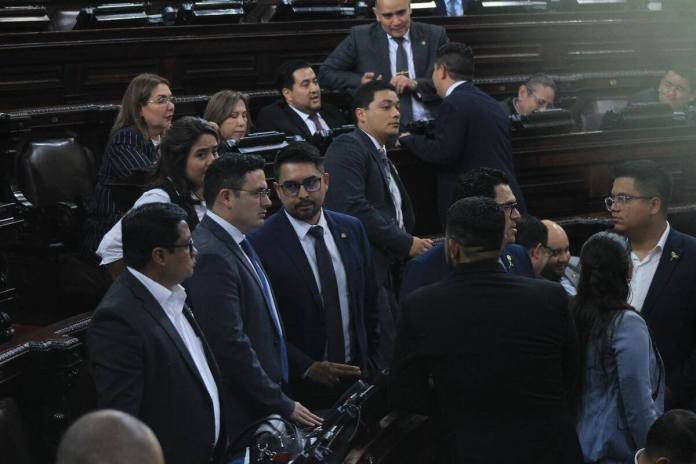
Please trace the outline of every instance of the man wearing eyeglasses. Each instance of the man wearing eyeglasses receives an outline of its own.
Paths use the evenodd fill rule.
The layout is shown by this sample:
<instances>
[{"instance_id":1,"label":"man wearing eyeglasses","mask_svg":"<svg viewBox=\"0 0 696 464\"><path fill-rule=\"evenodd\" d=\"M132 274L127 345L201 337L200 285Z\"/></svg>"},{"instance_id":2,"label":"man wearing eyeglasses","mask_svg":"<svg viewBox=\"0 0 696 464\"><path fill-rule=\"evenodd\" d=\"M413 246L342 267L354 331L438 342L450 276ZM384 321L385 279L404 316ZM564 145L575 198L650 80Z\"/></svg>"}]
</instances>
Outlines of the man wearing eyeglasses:
<instances>
[{"instance_id":1,"label":"man wearing eyeglasses","mask_svg":"<svg viewBox=\"0 0 696 464\"><path fill-rule=\"evenodd\" d=\"M206 173L204 191L208 212L193 233L199 251L197 269L186 285L193 309L219 362L227 395L226 409L230 419L228 423L234 452L242 452L247 437L244 433L249 426L271 414L276 414L308 426L317 425L322 421L300 403L293 400L285 392L291 375L298 371L301 362L294 347L287 342L287 333L278 309L278 303L266 272L246 235L263 224L267 209L271 204L264 172L264 159L254 155L233 154L222 157L213 162Z\"/></svg>"},{"instance_id":2,"label":"man wearing eyeglasses","mask_svg":"<svg viewBox=\"0 0 696 464\"><path fill-rule=\"evenodd\" d=\"M508 116L515 115L520 115L524 116L536 112L546 111L553 108L557 90L555 82L546 74L540 73L534 75L519 87L517 96L509 98L500 102L500 106Z\"/></svg>"},{"instance_id":3,"label":"man wearing eyeglasses","mask_svg":"<svg viewBox=\"0 0 696 464\"><path fill-rule=\"evenodd\" d=\"M660 81L657 89L653 88L644 90L636 94L631 98L630 103L645 103L658 102L670 106L673 111L685 111L689 105L693 103L696 98L696 70L691 66L678 64L670 67Z\"/></svg>"},{"instance_id":4,"label":"man wearing eyeglasses","mask_svg":"<svg viewBox=\"0 0 696 464\"><path fill-rule=\"evenodd\" d=\"M666 374L666 392L665 399L667 408L680 407L696 410L696 265L696 239L673 229L667 221L666 216L671 194L671 177L653 161L644 160L627 163L617 168L610 196L604 199L614 224L614 230L627 236L630 242L633 271L630 284L629 302L645 319L665 364Z\"/></svg>"},{"instance_id":5,"label":"man wearing eyeglasses","mask_svg":"<svg viewBox=\"0 0 696 464\"><path fill-rule=\"evenodd\" d=\"M202 331L185 302L187 294L180 283L192 275L197 255L186 220L188 213L173 203L150 203L131 210L122 220L123 257L126 267L101 301L92 318L87 335L87 347L97 394L97 407L121 410L135 416L149 426L160 441L166 462L171 464L226 463L227 442L222 380L215 358Z\"/></svg>"},{"instance_id":6,"label":"man wearing eyeglasses","mask_svg":"<svg viewBox=\"0 0 696 464\"><path fill-rule=\"evenodd\" d=\"M262 261L272 283L286 328L288 341L301 351L303 361L301 375L291 379L291 388L296 398L313 409L328 409L352 383L371 368L371 358L379 343L377 298L378 290L369 242L361 222L353 217L322 208L329 183L329 175L325 173L318 149L306 142L292 144L279 152L274 165L276 177L275 190L284 207L268 219L250 238Z\"/></svg>"}]
</instances>

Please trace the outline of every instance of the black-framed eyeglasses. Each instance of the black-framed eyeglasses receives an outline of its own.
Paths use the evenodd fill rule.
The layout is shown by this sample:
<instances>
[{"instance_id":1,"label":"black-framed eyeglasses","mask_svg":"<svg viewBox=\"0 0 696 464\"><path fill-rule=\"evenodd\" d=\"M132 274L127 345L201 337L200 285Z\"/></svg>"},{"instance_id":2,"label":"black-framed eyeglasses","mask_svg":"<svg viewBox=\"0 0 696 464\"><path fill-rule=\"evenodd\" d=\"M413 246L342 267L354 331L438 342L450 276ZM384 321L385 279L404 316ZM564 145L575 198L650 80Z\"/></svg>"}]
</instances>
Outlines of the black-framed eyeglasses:
<instances>
[{"instance_id":1,"label":"black-framed eyeglasses","mask_svg":"<svg viewBox=\"0 0 696 464\"><path fill-rule=\"evenodd\" d=\"M519 207L518 203L514 202L512 203L507 203L499 205L499 206L505 210L510 217L512 217L514 211L520 212L519 211L518 207Z\"/></svg>"},{"instance_id":2,"label":"black-framed eyeglasses","mask_svg":"<svg viewBox=\"0 0 696 464\"><path fill-rule=\"evenodd\" d=\"M270 188L255 190L250 190L238 188L230 188L231 190L244 192L248 193L253 196L259 200L260 200L265 197L271 198L270 197L272 191Z\"/></svg>"},{"instance_id":3,"label":"black-framed eyeglasses","mask_svg":"<svg viewBox=\"0 0 696 464\"><path fill-rule=\"evenodd\" d=\"M190 237L186 244L174 245L165 247L165 248L170 249L184 248L188 248L188 251L190 255L192 255L195 247L194 246L194 242L192 237Z\"/></svg>"},{"instance_id":4,"label":"black-framed eyeglasses","mask_svg":"<svg viewBox=\"0 0 696 464\"><path fill-rule=\"evenodd\" d=\"M625 194L620 194L616 195L610 195L604 199L605 205L608 211L612 211L614 206L618 206L623 207L627 203L633 200L649 200L655 197L647 196L637 196Z\"/></svg>"},{"instance_id":5,"label":"black-framed eyeglasses","mask_svg":"<svg viewBox=\"0 0 696 464\"><path fill-rule=\"evenodd\" d=\"M297 196L299 193L301 187L304 187L305 191L309 193L312 193L320 190L322 178L315 176L305 178L302 182L288 181L281 183L280 186L284 194L288 196Z\"/></svg>"}]
</instances>

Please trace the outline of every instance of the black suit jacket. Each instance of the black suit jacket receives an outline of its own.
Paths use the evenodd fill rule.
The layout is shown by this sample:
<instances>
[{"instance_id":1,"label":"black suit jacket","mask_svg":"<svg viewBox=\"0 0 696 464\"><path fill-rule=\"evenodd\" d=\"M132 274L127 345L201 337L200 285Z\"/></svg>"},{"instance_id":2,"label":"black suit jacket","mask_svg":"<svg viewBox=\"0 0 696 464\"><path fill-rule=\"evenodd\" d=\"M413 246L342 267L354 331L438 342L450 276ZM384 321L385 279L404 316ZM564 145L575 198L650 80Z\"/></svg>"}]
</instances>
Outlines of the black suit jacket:
<instances>
[{"instance_id":1,"label":"black suit jacket","mask_svg":"<svg viewBox=\"0 0 696 464\"><path fill-rule=\"evenodd\" d=\"M582 459L567 397L575 382L578 365L578 343L565 292L559 284L541 280L525 279L506 273L496 260L459 266L442 282L417 290L402 302L402 315L389 382L388 396L394 407L429 415L442 430L444 452L438 462L495 464L520 463L581 463Z\"/></svg>"},{"instance_id":2,"label":"black suit jacket","mask_svg":"<svg viewBox=\"0 0 696 464\"><path fill-rule=\"evenodd\" d=\"M259 131L275 131L282 132L289 136L294 135L302 136L305 140L309 140L312 136L307 126L300 116L284 101L278 101L261 109L256 119L256 125ZM336 128L346 124L345 119L339 109L332 105L323 103L319 113L322 118L330 128Z\"/></svg>"},{"instance_id":3,"label":"black suit jacket","mask_svg":"<svg viewBox=\"0 0 696 464\"><path fill-rule=\"evenodd\" d=\"M231 441L236 441L248 425L272 413L288 418L292 412L295 403L282 391L281 353L280 348L281 339L263 295L261 285L239 246L223 228L209 217L205 216L193 234L198 253L196 268L193 276L185 282L192 307L219 363L227 400L228 423ZM295 357L288 352L291 364Z\"/></svg>"},{"instance_id":4,"label":"black suit jacket","mask_svg":"<svg viewBox=\"0 0 696 464\"><path fill-rule=\"evenodd\" d=\"M194 362L181 338L161 306L148 290L126 268L113 284L95 311L87 335L89 357L97 392L99 408L114 408L136 416L149 426L160 441L166 462L173 464L202 464L212 462L224 462L227 440L224 424L223 390L217 365L198 324L191 325L201 339L210 369L217 383L221 406L221 428L217 446L213 447L214 437L214 417L212 401Z\"/></svg>"},{"instance_id":5,"label":"black suit jacket","mask_svg":"<svg viewBox=\"0 0 696 464\"><path fill-rule=\"evenodd\" d=\"M662 356L666 371L666 383L673 394L667 405L671 407L685 407L696 411L696 265L696 238L671 229L664 247L661 258L645 299L641 312L651 330L651 334Z\"/></svg>"},{"instance_id":6,"label":"black suit jacket","mask_svg":"<svg viewBox=\"0 0 696 464\"><path fill-rule=\"evenodd\" d=\"M380 285L385 282L389 263L408 257L413 238L408 231L413 229L415 218L409 196L394 166L390 163L391 174L399 189L402 199L402 209L405 229L400 228L397 222L395 206L390 195L386 175L380 161L381 156L369 137L360 128L336 138L329 147L325 156L325 169L330 175L331 182L325 200L325 206L329 209L345 213L358 218L362 223L373 248L377 280Z\"/></svg>"},{"instance_id":7,"label":"black suit jacket","mask_svg":"<svg viewBox=\"0 0 696 464\"><path fill-rule=\"evenodd\" d=\"M351 27L350 35L326 58L319 72L319 80L323 88L351 92L358 88L363 74L367 72L374 72L375 76L382 75L383 79L388 81L392 79L389 55L389 45L387 35L378 22ZM432 110L440 101L432 81L432 73L438 48L448 42L445 29L439 26L415 22L411 22L409 34L413 53L414 67L417 83L417 97Z\"/></svg>"},{"instance_id":8,"label":"black suit jacket","mask_svg":"<svg viewBox=\"0 0 696 464\"><path fill-rule=\"evenodd\" d=\"M249 236L262 260L271 280L287 330L287 339L303 353L305 370L312 362L324 360L327 337L322 299L309 263L295 231L282 208L268 219L262 228ZM346 274L348 289L349 309L355 340L353 347L358 365L365 370L369 367L370 355L374 353L379 341L377 303L377 288L371 250L363 227L357 219L343 214L324 210L324 215L340 254Z\"/></svg>"},{"instance_id":9,"label":"black suit jacket","mask_svg":"<svg viewBox=\"0 0 696 464\"><path fill-rule=\"evenodd\" d=\"M458 175L474 168L489 167L501 170L508 175L511 188L523 210L525 202L515 176L510 135L510 125L509 120L496 101L469 82L465 82L454 89L452 93L444 99L434 123L432 133L424 135L409 135L399 139L402 146L424 161L438 165L438 210L443 223L448 209L452 202L457 182Z\"/></svg>"}]
</instances>

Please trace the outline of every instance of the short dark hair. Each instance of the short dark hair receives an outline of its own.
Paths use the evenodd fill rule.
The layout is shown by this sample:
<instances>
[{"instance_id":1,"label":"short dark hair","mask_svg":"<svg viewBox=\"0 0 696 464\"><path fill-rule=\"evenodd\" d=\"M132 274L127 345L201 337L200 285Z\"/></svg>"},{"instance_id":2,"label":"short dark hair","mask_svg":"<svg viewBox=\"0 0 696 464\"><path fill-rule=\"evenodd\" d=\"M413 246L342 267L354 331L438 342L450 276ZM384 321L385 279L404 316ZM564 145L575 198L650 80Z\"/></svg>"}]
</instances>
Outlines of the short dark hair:
<instances>
[{"instance_id":1,"label":"short dark hair","mask_svg":"<svg viewBox=\"0 0 696 464\"><path fill-rule=\"evenodd\" d=\"M122 229L122 239L123 259L125 264L137 270L142 270L151 260L152 250L158 247L170 247L175 245L180 236L179 224L187 219L187 214L184 209L173 203L151 203L132 209L123 217L121 225Z\"/></svg>"},{"instance_id":2,"label":"short dark hair","mask_svg":"<svg viewBox=\"0 0 696 464\"><path fill-rule=\"evenodd\" d=\"M353 96L352 103L352 112L359 108L367 108L371 102L373 102L375 97L375 93L384 90L396 91L395 87L385 80L373 80L366 83L357 88Z\"/></svg>"},{"instance_id":3,"label":"short dark hair","mask_svg":"<svg viewBox=\"0 0 696 464\"><path fill-rule=\"evenodd\" d=\"M311 65L307 61L299 59L295 59L291 60L285 61L279 66L276 81L276 86L282 97L282 91L286 88L292 90L295 83L293 73L300 69L311 68Z\"/></svg>"},{"instance_id":4,"label":"short dark hair","mask_svg":"<svg viewBox=\"0 0 696 464\"><path fill-rule=\"evenodd\" d=\"M264 159L256 155L232 153L221 156L212 163L206 172L204 186L204 199L208 209L212 209L216 199L221 189L226 188L231 188L238 189L242 187L246 174L259 169L263 170L265 164Z\"/></svg>"},{"instance_id":5,"label":"short dark hair","mask_svg":"<svg viewBox=\"0 0 696 464\"><path fill-rule=\"evenodd\" d=\"M696 68L687 64L681 63L674 63L668 67L667 72L671 71L685 79L689 82L690 90L693 92L696 88Z\"/></svg>"},{"instance_id":6,"label":"short dark hair","mask_svg":"<svg viewBox=\"0 0 696 464\"><path fill-rule=\"evenodd\" d=\"M459 199L448 209L447 216L446 233L447 237L453 239L465 248L476 248L478 252L501 250L506 221L504 210L492 199L485 197L478 196Z\"/></svg>"},{"instance_id":7,"label":"short dark hair","mask_svg":"<svg viewBox=\"0 0 696 464\"><path fill-rule=\"evenodd\" d=\"M672 180L670 175L656 163L651 160L638 160L628 162L617 166L614 171L614 179L622 177L633 178L637 188L642 195L647 196L655 196L660 198L662 202L662 211L666 214L672 195Z\"/></svg>"},{"instance_id":8,"label":"short dark hair","mask_svg":"<svg viewBox=\"0 0 696 464\"><path fill-rule=\"evenodd\" d=\"M515 238L515 243L523 246L529 250L533 249L539 244L546 247L548 243L548 229L537 217L526 214L523 214L516 222L516 226L517 232Z\"/></svg>"},{"instance_id":9,"label":"short dark hair","mask_svg":"<svg viewBox=\"0 0 696 464\"><path fill-rule=\"evenodd\" d=\"M496 195L495 188L498 185L509 185L509 180L506 174L502 171L492 168L483 167L471 169L460 176L454 194L454 201L464 198L476 196L481 196L494 199Z\"/></svg>"},{"instance_id":10,"label":"short dark hair","mask_svg":"<svg viewBox=\"0 0 696 464\"><path fill-rule=\"evenodd\" d=\"M286 147L280 150L276 156L274 163L274 174L277 180L280 176L280 170L282 165L288 163L311 163L321 172L323 172L323 161L320 155L318 148L311 144L306 142L292 142Z\"/></svg>"},{"instance_id":11,"label":"short dark hair","mask_svg":"<svg viewBox=\"0 0 696 464\"><path fill-rule=\"evenodd\" d=\"M541 86L551 88L556 94L557 88L555 81L548 75L543 73L539 73L532 75L525 83L526 88L537 88Z\"/></svg>"},{"instance_id":12,"label":"short dark hair","mask_svg":"<svg viewBox=\"0 0 696 464\"><path fill-rule=\"evenodd\" d=\"M649 430L647 436L645 450L649 458L667 457L672 464L687 464L696 462L696 414L692 411L681 409L674 409L666 413L655 421Z\"/></svg>"},{"instance_id":13,"label":"short dark hair","mask_svg":"<svg viewBox=\"0 0 696 464\"><path fill-rule=\"evenodd\" d=\"M435 62L435 66L444 66L447 70L450 77L455 80L472 80L474 75L474 58L472 49L464 44L457 42L450 42L440 47L437 52Z\"/></svg>"}]
</instances>

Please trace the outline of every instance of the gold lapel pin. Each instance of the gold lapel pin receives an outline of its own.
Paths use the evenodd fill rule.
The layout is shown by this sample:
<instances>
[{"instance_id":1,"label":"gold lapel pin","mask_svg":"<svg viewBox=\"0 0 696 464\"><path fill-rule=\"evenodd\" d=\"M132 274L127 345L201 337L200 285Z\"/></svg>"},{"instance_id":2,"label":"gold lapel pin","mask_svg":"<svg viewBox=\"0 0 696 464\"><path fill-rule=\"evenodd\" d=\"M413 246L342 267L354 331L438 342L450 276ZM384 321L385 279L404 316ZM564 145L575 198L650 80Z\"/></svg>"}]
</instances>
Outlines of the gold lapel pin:
<instances>
[{"instance_id":1,"label":"gold lapel pin","mask_svg":"<svg viewBox=\"0 0 696 464\"><path fill-rule=\"evenodd\" d=\"M421 41L421 45L424 46L426 45L426 41L422 40L424 41Z\"/></svg>"},{"instance_id":2,"label":"gold lapel pin","mask_svg":"<svg viewBox=\"0 0 696 464\"><path fill-rule=\"evenodd\" d=\"M672 251L671 254L670 261L676 260L679 259L679 256L676 252Z\"/></svg>"},{"instance_id":3,"label":"gold lapel pin","mask_svg":"<svg viewBox=\"0 0 696 464\"><path fill-rule=\"evenodd\" d=\"M508 261L510 269L511 268L514 266L513 263L512 258L510 254L507 254L506 257Z\"/></svg>"},{"instance_id":4,"label":"gold lapel pin","mask_svg":"<svg viewBox=\"0 0 696 464\"><path fill-rule=\"evenodd\" d=\"M347 234L345 232L341 232L340 237L343 239L347 239Z\"/></svg>"}]
</instances>

